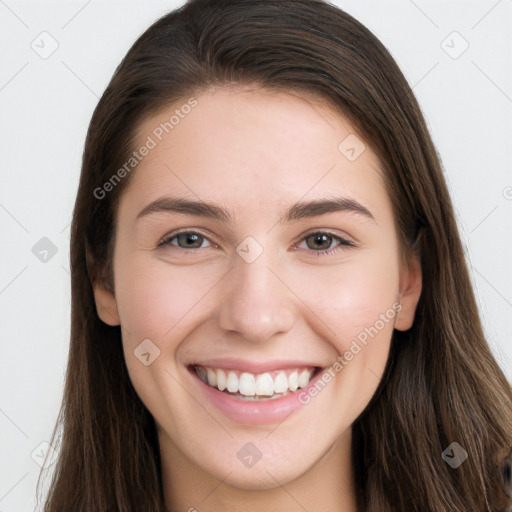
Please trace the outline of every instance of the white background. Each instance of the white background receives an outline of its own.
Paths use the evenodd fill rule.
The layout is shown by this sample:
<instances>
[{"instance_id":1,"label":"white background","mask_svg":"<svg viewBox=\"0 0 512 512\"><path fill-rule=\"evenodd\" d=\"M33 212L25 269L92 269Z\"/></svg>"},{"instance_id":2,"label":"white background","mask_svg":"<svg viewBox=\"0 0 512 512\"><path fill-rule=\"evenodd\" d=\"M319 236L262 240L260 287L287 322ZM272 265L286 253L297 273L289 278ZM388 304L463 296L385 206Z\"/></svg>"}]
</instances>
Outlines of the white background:
<instances>
[{"instance_id":1,"label":"white background","mask_svg":"<svg viewBox=\"0 0 512 512\"><path fill-rule=\"evenodd\" d=\"M0 138L1 142L0 179L0 315L1 348L0 395L0 512L28 511L34 509L34 489L40 468L30 455L43 441L49 440L60 403L68 345L70 315L69 226L79 175L82 148L91 114L118 63L138 36L157 18L182 3L169 1L90 1L32 2L0 0ZM381 1L353 0L335 2L375 32L396 58L419 99L441 157L458 216L484 325L492 350L508 377L512 381L512 236L512 0L447 1L417 0ZM32 253L32 248L42 237L50 238L58 252L44 264ZM52 39L58 42L58 49L45 60L32 49L45 36L45 49L51 48ZM466 40L470 47L457 58L453 58L464 48Z\"/></svg>"}]
</instances>

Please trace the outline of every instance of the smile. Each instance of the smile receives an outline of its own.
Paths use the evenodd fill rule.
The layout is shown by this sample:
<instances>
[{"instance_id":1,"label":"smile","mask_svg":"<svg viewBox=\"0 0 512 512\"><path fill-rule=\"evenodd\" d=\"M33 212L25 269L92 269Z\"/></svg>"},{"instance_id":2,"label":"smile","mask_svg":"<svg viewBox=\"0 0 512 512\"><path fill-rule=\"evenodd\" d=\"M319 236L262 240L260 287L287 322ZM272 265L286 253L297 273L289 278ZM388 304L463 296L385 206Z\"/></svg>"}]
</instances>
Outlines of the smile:
<instances>
[{"instance_id":1,"label":"smile","mask_svg":"<svg viewBox=\"0 0 512 512\"><path fill-rule=\"evenodd\" d=\"M289 368L260 373L254 373L232 369L211 368L194 364L193 369L199 378L209 386L241 400L272 400L280 398L307 386L317 369L316 367L302 368Z\"/></svg>"}]
</instances>

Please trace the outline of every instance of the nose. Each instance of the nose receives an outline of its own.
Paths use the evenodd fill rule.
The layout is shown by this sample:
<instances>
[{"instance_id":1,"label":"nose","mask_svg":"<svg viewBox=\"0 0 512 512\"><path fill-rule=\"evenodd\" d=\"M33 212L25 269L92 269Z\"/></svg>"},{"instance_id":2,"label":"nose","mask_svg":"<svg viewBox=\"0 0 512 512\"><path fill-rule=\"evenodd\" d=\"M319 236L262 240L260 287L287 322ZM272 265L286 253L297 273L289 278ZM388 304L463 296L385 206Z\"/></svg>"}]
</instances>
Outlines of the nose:
<instances>
[{"instance_id":1,"label":"nose","mask_svg":"<svg viewBox=\"0 0 512 512\"><path fill-rule=\"evenodd\" d=\"M262 343L279 333L289 332L294 324L296 312L293 301L293 293L286 283L286 277L275 264L270 269L265 251L255 262L248 263L239 257L235 256L234 268L228 273L221 298L221 304L219 312L219 325L223 330L234 333L243 338L253 343Z\"/></svg>"}]
</instances>

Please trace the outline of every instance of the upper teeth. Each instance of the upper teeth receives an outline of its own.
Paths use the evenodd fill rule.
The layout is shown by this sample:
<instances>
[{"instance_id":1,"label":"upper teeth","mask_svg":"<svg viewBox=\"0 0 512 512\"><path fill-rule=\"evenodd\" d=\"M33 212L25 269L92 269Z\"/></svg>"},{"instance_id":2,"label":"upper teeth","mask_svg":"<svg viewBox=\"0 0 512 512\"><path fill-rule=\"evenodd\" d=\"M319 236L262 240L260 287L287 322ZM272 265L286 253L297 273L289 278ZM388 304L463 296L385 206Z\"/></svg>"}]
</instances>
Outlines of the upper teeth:
<instances>
[{"instance_id":1,"label":"upper teeth","mask_svg":"<svg viewBox=\"0 0 512 512\"><path fill-rule=\"evenodd\" d=\"M259 374L254 374L247 372L240 372L233 370L216 369L200 366L194 366L195 370L198 376L205 382L221 391L226 390L231 393L239 393L245 396L271 396L275 394L283 394L289 391L295 391L299 388L305 387L309 382L314 372L314 368L306 369L299 369L281 370Z\"/></svg>"}]
</instances>

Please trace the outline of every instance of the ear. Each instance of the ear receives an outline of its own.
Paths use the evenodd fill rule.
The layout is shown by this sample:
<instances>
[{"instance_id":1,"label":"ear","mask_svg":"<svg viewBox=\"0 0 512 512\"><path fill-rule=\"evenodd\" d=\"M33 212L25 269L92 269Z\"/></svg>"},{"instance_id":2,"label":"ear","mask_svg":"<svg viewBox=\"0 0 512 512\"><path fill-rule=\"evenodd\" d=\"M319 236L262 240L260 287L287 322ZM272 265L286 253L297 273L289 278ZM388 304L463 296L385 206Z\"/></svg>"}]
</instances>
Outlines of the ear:
<instances>
[{"instance_id":1,"label":"ear","mask_svg":"<svg viewBox=\"0 0 512 512\"><path fill-rule=\"evenodd\" d=\"M407 263L404 264L400 272L399 295L399 301L402 307L396 319L394 328L401 331L406 331L412 327L414 320L416 308L421 294L422 286L422 276L420 260L418 256L414 254Z\"/></svg>"},{"instance_id":2,"label":"ear","mask_svg":"<svg viewBox=\"0 0 512 512\"><path fill-rule=\"evenodd\" d=\"M108 325L113 326L121 325L113 289L105 280L101 280L94 283L93 286L96 307L99 318Z\"/></svg>"}]
</instances>

